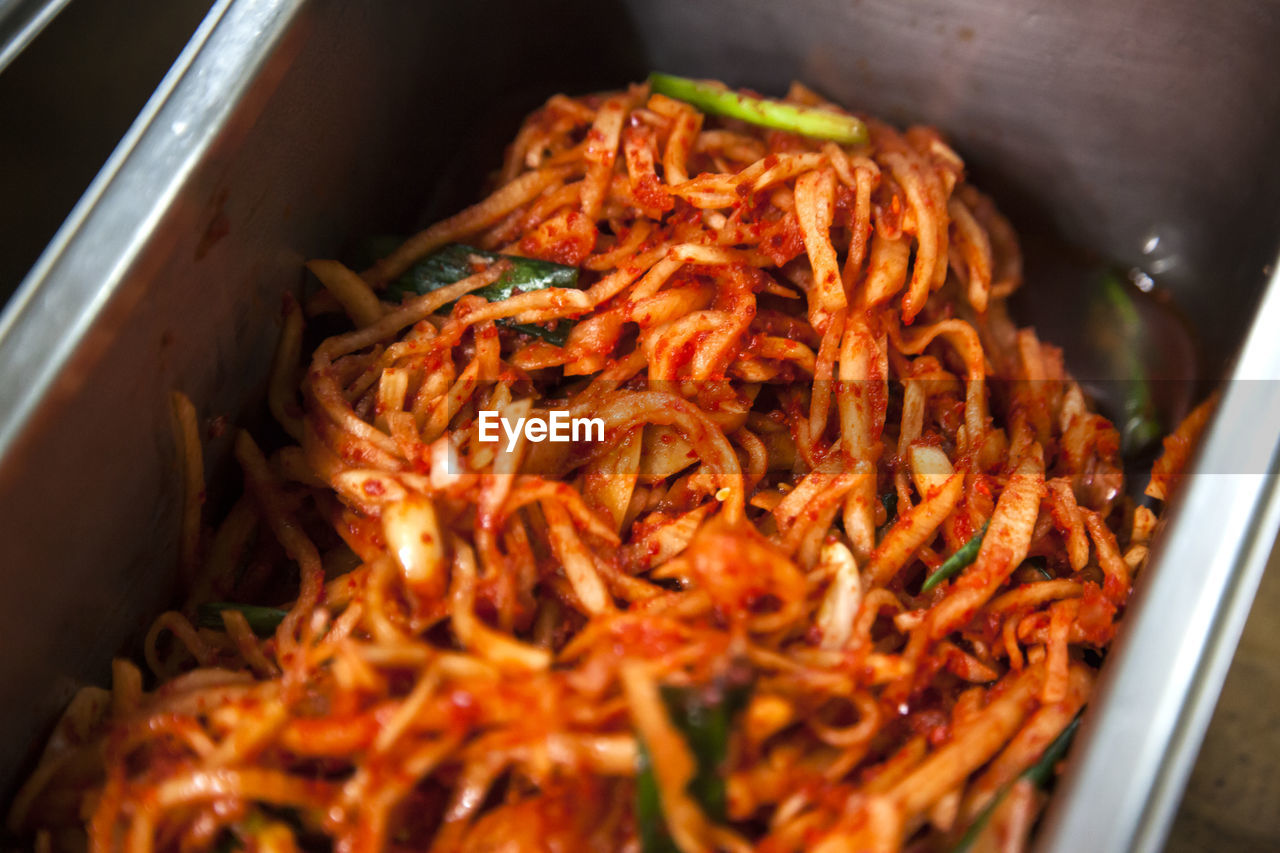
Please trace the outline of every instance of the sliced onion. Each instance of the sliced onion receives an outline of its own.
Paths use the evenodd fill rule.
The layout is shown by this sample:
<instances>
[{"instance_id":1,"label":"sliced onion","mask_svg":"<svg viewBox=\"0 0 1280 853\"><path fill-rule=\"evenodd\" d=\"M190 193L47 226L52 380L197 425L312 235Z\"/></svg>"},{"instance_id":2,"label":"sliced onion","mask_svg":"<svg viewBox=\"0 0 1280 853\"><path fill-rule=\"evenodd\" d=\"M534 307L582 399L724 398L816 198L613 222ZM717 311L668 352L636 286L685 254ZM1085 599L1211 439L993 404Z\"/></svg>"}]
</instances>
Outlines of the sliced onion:
<instances>
[{"instance_id":1,"label":"sliced onion","mask_svg":"<svg viewBox=\"0 0 1280 853\"><path fill-rule=\"evenodd\" d=\"M817 618L822 637L821 647L828 649L843 649L849 646L853 631L853 624L862 600L862 583L855 559L848 547L838 541L825 544L820 552L818 568L830 570L832 578L820 607Z\"/></svg>"},{"instance_id":2,"label":"sliced onion","mask_svg":"<svg viewBox=\"0 0 1280 853\"><path fill-rule=\"evenodd\" d=\"M430 448L430 481L433 488L438 489L445 489L459 481L463 473L460 461L456 449L447 433L433 442Z\"/></svg>"},{"instance_id":3,"label":"sliced onion","mask_svg":"<svg viewBox=\"0 0 1280 853\"><path fill-rule=\"evenodd\" d=\"M382 514L383 529L388 548L393 554L408 585L420 594L436 597L443 594L445 585L444 547L434 507L427 498L412 494L404 500L384 507Z\"/></svg>"},{"instance_id":4,"label":"sliced onion","mask_svg":"<svg viewBox=\"0 0 1280 853\"><path fill-rule=\"evenodd\" d=\"M914 445L909 452L909 462L912 477L921 500L928 497L932 492L940 488L954 472L953 466L943 450L937 447L922 445Z\"/></svg>"}]
</instances>

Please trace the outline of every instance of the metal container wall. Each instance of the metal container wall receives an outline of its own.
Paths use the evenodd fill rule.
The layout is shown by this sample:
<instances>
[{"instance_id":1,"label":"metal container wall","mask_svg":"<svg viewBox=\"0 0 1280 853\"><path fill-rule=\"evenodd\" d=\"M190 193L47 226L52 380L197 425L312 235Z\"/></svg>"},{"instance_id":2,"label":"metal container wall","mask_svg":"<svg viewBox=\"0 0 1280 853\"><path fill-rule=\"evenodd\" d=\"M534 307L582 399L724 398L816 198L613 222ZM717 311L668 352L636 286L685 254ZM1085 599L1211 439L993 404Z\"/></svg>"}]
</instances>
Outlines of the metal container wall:
<instances>
[{"instance_id":1,"label":"metal container wall","mask_svg":"<svg viewBox=\"0 0 1280 853\"><path fill-rule=\"evenodd\" d=\"M838 101L899 122L937 124L1020 228L1047 228L1118 261L1163 270L1160 279L1195 321L1211 379L1234 378L1152 568L1143 578L1039 843L1048 850L1157 848L1185 780L1280 518L1272 487L1280 404L1264 391L1280 372L1280 343L1265 331L1280 324L1280 289L1266 280L1280 234L1280 164L1270 153L1280 134L1279 13L1264 1L1215 7L1193 2L859 0L578 3L362 3L331 0L221 0L0 319L0 561L4 655L0 657L0 790L11 788L76 685L105 681L110 656L130 650L173 593L180 491L167 405L171 389L187 392L202 415L244 424L259 411L283 293L302 287L301 260L341 252L347 239L403 228L471 200L522 115L554 91L615 87L657 68L778 92L798 78ZM206 442L211 471L226 461L230 433Z\"/></svg>"}]
</instances>

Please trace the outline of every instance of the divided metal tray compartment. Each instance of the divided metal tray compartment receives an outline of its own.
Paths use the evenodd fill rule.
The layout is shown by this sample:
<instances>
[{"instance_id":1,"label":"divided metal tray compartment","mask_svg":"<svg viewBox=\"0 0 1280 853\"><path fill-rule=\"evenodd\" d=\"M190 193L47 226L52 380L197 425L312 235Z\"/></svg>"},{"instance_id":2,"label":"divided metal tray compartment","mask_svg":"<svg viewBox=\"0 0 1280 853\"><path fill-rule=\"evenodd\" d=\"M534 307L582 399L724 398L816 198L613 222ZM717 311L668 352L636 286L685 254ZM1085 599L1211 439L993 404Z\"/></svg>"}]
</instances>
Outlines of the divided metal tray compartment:
<instances>
[{"instance_id":1,"label":"divided metal tray compartment","mask_svg":"<svg viewBox=\"0 0 1280 853\"><path fill-rule=\"evenodd\" d=\"M1045 850L1158 849L1191 765L1280 521L1275 476L1280 396L1270 393L1280 357L1280 285L1268 277L1280 234L1280 166L1269 153L1280 132L1280 92L1275 86L1280 15L1266 0L1211 9L1191 0L1076 3L860 0L573 3L364 3L323 0L220 0L0 319L0 644L0 789L10 795L61 707L80 683L105 683L110 656L128 650L174 593L180 490L168 410L171 389L186 391L206 419L223 414L234 424L259 409L283 292L299 290L303 258L338 253L349 238L405 226L434 197L438 213L475 195L474 177L497 158L520 115L553 91L601 89L641 78L652 67L776 91L799 78L841 102L902 122L940 126L1019 227L1046 227L1118 261L1162 268L1161 282L1196 321L1209 379L1228 380L1219 411L1148 572L1144 574L1037 844ZM229 436L208 437L210 470L226 472Z\"/></svg>"}]
</instances>

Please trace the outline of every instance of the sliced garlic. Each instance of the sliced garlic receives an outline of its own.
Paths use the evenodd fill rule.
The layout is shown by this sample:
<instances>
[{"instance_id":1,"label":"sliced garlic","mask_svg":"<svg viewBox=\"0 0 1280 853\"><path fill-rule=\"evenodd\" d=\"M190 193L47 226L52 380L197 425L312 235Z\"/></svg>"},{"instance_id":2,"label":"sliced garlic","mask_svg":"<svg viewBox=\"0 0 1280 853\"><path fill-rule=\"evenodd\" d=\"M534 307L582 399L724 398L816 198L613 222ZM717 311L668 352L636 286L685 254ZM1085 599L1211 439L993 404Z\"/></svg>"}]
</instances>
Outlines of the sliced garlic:
<instances>
[{"instance_id":1,"label":"sliced garlic","mask_svg":"<svg viewBox=\"0 0 1280 853\"><path fill-rule=\"evenodd\" d=\"M953 466L944 451L936 447L924 445L914 445L909 452L909 463L912 477L920 498L924 499L941 487L954 472Z\"/></svg>"},{"instance_id":2,"label":"sliced garlic","mask_svg":"<svg viewBox=\"0 0 1280 853\"><path fill-rule=\"evenodd\" d=\"M831 542L824 545L820 553L818 568L824 569L831 574L832 578L819 609L817 616L818 625L821 630L823 649L845 649L852 638L853 624L861 604L862 596L862 582L855 559L848 547L839 542Z\"/></svg>"},{"instance_id":3,"label":"sliced garlic","mask_svg":"<svg viewBox=\"0 0 1280 853\"><path fill-rule=\"evenodd\" d=\"M426 497L412 495L399 502L387 505L382 512L383 529L388 548L394 555L407 584L419 594L433 598L443 595L445 587L444 545L433 505Z\"/></svg>"}]
</instances>

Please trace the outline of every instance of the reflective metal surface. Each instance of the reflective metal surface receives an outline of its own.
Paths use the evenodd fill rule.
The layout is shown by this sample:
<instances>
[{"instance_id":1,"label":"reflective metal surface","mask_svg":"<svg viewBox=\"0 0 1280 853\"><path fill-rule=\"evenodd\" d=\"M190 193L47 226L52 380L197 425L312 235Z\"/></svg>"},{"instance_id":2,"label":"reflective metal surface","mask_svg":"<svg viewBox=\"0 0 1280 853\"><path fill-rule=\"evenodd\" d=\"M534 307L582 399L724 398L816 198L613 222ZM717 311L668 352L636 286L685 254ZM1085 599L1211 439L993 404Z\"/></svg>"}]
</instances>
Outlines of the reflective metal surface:
<instances>
[{"instance_id":1,"label":"reflective metal surface","mask_svg":"<svg viewBox=\"0 0 1280 853\"><path fill-rule=\"evenodd\" d=\"M32 2L0 0L0 199L0 235L0 308L6 303L146 103L211 6L213 0L76 0L62 9L10 63L5 56L17 52L17 43L4 40L14 34L14 16ZM64 5L57 0L38 3L47 10Z\"/></svg>"},{"instance_id":2,"label":"reflective metal surface","mask_svg":"<svg viewBox=\"0 0 1280 853\"><path fill-rule=\"evenodd\" d=\"M1280 492L1277 487L1277 427L1280 423L1280 336L1280 283L1273 277L1230 381L1226 385L1214 423L1204 439L1194 473L1187 480L1131 602L1067 770L1038 841L1043 850L1160 850L1214 707L1280 523Z\"/></svg>"},{"instance_id":3,"label":"reflective metal surface","mask_svg":"<svg viewBox=\"0 0 1280 853\"><path fill-rule=\"evenodd\" d=\"M171 358L178 335L195 347L233 330L187 329L178 323L194 295L181 277L171 278L167 287L152 288L167 259L197 240L200 187L193 181L238 105L288 14L274 4L240 4L234 11L226 1L215 7L0 319L0 499L6 515L0 534L0 560L10 592L0 602L0 620L10 627L1 664L4 701L0 703L0 760L7 786L47 730L51 716L81 682L102 679L105 663L172 594L173 583L165 579L174 554L172 528L177 516L173 461L161 386L181 387L176 369L197 357L216 357L216 349ZM218 315L207 302L200 314L215 322Z\"/></svg>"},{"instance_id":4,"label":"reflective metal surface","mask_svg":"<svg viewBox=\"0 0 1280 853\"><path fill-rule=\"evenodd\" d=\"M471 198L522 114L551 92L617 85L659 68L778 92L796 77L839 101L898 121L938 124L1021 230L1053 232L1120 262L1145 267L1185 308L1200 339L1208 379L1235 377L1154 563L1145 574L1039 842L1044 850L1156 849L1189 768L1280 516L1273 477L1280 408L1266 389L1280 376L1280 287L1266 278L1280 235L1280 163L1270 153L1280 134L1278 7L1264 1L1209 7L1191 0L1057 3L965 0L821 0L784 4L752 0L434 4L280 0L225 0L219 3L0 322L0 502L0 570L6 573L0 616L12 652L0 658L0 766L10 784L76 683L104 680L110 655L128 650L173 590L178 482L166 408L170 389L188 392L205 419L223 415L240 424L258 409L282 292L300 287L302 258L341 252L345 238L404 228L424 203L438 214ZM208 440L212 471L226 455L227 435Z\"/></svg>"},{"instance_id":5,"label":"reflective metal surface","mask_svg":"<svg viewBox=\"0 0 1280 853\"><path fill-rule=\"evenodd\" d=\"M0 72L16 58L57 15L70 0L0 0Z\"/></svg>"}]
</instances>

